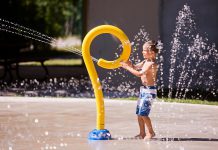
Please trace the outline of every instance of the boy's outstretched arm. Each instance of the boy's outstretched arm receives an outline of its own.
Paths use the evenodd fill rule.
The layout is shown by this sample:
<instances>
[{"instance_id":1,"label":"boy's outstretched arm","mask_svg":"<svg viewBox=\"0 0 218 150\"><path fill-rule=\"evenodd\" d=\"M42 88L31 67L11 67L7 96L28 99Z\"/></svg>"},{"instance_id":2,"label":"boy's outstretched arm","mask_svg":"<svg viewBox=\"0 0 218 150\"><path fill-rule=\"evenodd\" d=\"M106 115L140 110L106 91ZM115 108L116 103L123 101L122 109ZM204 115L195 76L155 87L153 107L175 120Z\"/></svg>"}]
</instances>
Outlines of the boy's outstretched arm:
<instances>
[{"instance_id":1,"label":"boy's outstretched arm","mask_svg":"<svg viewBox=\"0 0 218 150\"><path fill-rule=\"evenodd\" d=\"M139 70L137 69L142 69L144 62L143 60L142 62L138 63L132 66L134 66L134 69Z\"/></svg>"},{"instance_id":2,"label":"boy's outstretched arm","mask_svg":"<svg viewBox=\"0 0 218 150\"><path fill-rule=\"evenodd\" d=\"M138 77L140 77L150 68L153 63L148 64L150 65L145 65L145 63L142 67L142 70L140 71L136 70L133 66L134 65L129 65L128 63L122 62L121 63L121 67L127 70L133 74L134 75Z\"/></svg>"},{"instance_id":3,"label":"boy's outstretched arm","mask_svg":"<svg viewBox=\"0 0 218 150\"><path fill-rule=\"evenodd\" d=\"M137 71L136 68L135 70L133 65L129 65L129 64L125 62L121 62L121 67L127 70L133 74L134 75L140 77L144 74L142 73L139 72L141 71Z\"/></svg>"},{"instance_id":4,"label":"boy's outstretched arm","mask_svg":"<svg viewBox=\"0 0 218 150\"><path fill-rule=\"evenodd\" d=\"M131 64L133 63L129 60L128 59L125 63L129 66L136 70L142 69L144 62L144 61L141 62L134 65L135 64Z\"/></svg>"}]
</instances>

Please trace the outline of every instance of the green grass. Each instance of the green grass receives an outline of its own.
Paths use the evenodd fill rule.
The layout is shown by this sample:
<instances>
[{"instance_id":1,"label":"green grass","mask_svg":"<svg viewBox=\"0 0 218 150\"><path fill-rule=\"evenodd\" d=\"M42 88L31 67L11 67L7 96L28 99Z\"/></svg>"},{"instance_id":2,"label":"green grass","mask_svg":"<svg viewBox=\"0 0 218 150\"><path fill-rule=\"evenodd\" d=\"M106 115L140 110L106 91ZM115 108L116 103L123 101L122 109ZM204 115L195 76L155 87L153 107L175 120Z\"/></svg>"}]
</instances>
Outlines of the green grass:
<instances>
[{"instance_id":1,"label":"green grass","mask_svg":"<svg viewBox=\"0 0 218 150\"><path fill-rule=\"evenodd\" d=\"M161 98L157 98L161 101L175 103L184 103L193 104L197 104L212 105L218 105L218 101L209 101L205 100L189 99L177 99L163 98L159 99ZM130 100L135 101L139 99L136 97L129 97L127 98L117 98L115 99L124 100Z\"/></svg>"},{"instance_id":2,"label":"green grass","mask_svg":"<svg viewBox=\"0 0 218 150\"><path fill-rule=\"evenodd\" d=\"M163 100L165 102L169 102L184 103L197 104L212 105L218 105L218 101L210 101L204 100L190 99L176 99L175 99L164 98L160 100Z\"/></svg>"},{"instance_id":3,"label":"green grass","mask_svg":"<svg viewBox=\"0 0 218 150\"><path fill-rule=\"evenodd\" d=\"M44 62L44 65L49 66L70 66L81 65L82 63L82 59L50 59L52 60L48 60ZM33 66L40 66L42 65L38 62L26 62L24 63L20 63L20 65Z\"/></svg>"},{"instance_id":4,"label":"green grass","mask_svg":"<svg viewBox=\"0 0 218 150\"><path fill-rule=\"evenodd\" d=\"M81 65L82 63L82 59L55 59L51 60L45 61L45 65L49 66L56 65L70 66L75 65Z\"/></svg>"}]
</instances>

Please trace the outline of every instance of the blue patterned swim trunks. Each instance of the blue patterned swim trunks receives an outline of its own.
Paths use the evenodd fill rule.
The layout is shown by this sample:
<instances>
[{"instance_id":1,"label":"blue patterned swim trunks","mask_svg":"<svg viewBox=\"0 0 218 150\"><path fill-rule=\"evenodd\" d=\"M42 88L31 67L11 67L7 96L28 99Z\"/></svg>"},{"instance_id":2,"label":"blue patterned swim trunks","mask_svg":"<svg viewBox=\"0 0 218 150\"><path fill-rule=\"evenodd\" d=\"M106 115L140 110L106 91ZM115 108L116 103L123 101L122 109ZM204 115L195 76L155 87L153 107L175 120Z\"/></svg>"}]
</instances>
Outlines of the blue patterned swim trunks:
<instances>
[{"instance_id":1,"label":"blue patterned swim trunks","mask_svg":"<svg viewBox=\"0 0 218 150\"><path fill-rule=\"evenodd\" d=\"M157 93L156 86L141 86L140 88L140 92L139 99L137 103L136 112L137 115L144 116L148 116L150 112L151 108L153 102L156 98Z\"/></svg>"}]
</instances>

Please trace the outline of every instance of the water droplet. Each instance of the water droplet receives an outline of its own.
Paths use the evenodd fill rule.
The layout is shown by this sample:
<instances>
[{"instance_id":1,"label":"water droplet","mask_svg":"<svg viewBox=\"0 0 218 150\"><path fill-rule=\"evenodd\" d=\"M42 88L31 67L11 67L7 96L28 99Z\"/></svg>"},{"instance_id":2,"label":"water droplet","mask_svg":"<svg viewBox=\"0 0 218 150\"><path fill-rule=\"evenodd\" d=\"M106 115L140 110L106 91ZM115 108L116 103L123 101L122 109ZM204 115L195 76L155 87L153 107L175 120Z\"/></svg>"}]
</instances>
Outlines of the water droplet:
<instances>
[{"instance_id":1,"label":"water droplet","mask_svg":"<svg viewBox=\"0 0 218 150\"><path fill-rule=\"evenodd\" d=\"M9 147L8 150L13 150L13 148L11 147Z\"/></svg>"},{"instance_id":2,"label":"water droplet","mask_svg":"<svg viewBox=\"0 0 218 150\"><path fill-rule=\"evenodd\" d=\"M185 150L185 148L181 146L178 148L181 150Z\"/></svg>"},{"instance_id":3,"label":"water droplet","mask_svg":"<svg viewBox=\"0 0 218 150\"><path fill-rule=\"evenodd\" d=\"M214 76L209 76L209 80L210 78L212 81L213 77Z\"/></svg>"},{"instance_id":4,"label":"water droplet","mask_svg":"<svg viewBox=\"0 0 218 150\"><path fill-rule=\"evenodd\" d=\"M44 135L45 134L47 136L49 134L48 131L45 131Z\"/></svg>"},{"instance_id":5,"label":"water droplet","mask_svg":"<svg viewBox=\"0 0 218 150\"><path fill-rule=\"evenodd\" d=\"M35 119L34 122L37 123L40 121L37 119Z\"/></svg>"}]
</instances>

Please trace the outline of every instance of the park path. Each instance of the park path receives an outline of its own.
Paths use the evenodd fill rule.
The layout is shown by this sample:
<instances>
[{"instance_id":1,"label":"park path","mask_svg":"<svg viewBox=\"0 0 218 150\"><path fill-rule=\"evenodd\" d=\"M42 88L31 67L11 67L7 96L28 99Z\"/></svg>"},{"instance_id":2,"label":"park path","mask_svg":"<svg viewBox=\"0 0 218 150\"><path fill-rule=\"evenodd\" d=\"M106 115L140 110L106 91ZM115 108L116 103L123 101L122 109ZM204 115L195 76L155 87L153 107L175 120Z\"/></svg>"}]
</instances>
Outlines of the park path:
<instances>
[{"instance_id":1,"label":"park path","mask_svg":"<svg viewBox=\"0 0 218 150\"><path fill-rule=\"evenodd\" d=\"M96 127L96 121L95 99L78 98L41 98L37 97L33 98L27 97L0 97L0 150L49 150L53 149L62 150L112 150L119 150L123 149L130 150L135 149L140 150L149 149L154 150L158 149L199 150L216 149L218 146L218 106L200 105L159 102L155 102L152 109L151 117L156 134L155 139L148 141L132 139L132 137L138 133L138 127L135 114L136 101L112 100L105 99L106 121L105 127L112 133L113 140L107 141L88 141L87 138L88 133Z\"/></svg>"}]
</instances>

